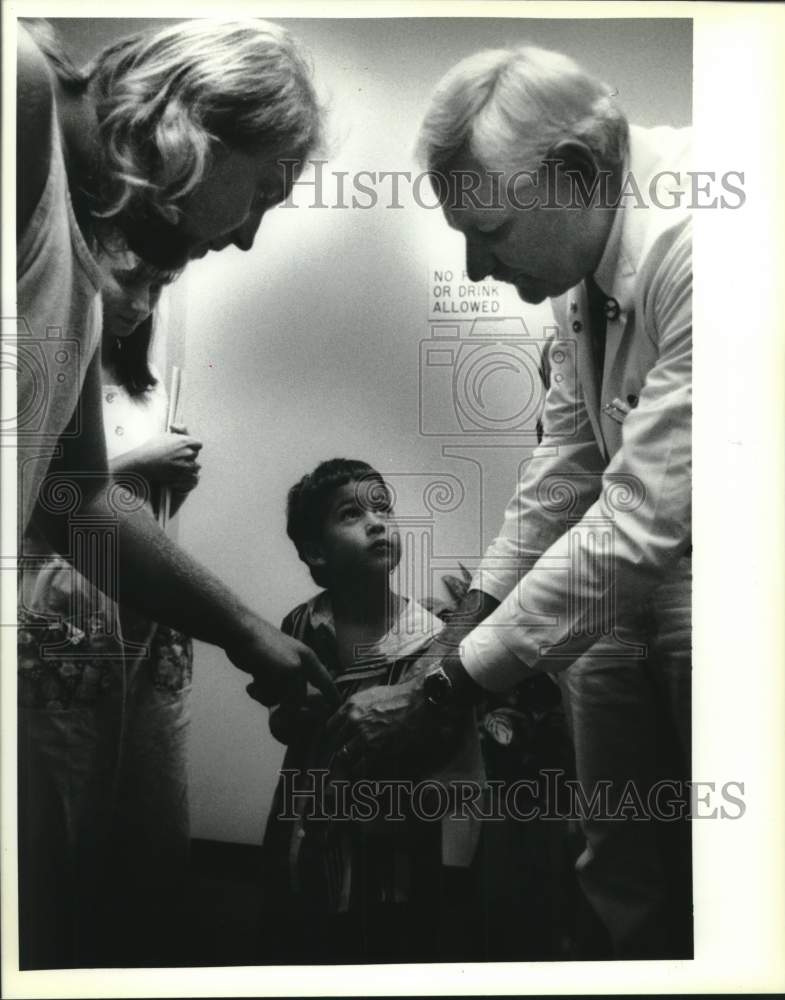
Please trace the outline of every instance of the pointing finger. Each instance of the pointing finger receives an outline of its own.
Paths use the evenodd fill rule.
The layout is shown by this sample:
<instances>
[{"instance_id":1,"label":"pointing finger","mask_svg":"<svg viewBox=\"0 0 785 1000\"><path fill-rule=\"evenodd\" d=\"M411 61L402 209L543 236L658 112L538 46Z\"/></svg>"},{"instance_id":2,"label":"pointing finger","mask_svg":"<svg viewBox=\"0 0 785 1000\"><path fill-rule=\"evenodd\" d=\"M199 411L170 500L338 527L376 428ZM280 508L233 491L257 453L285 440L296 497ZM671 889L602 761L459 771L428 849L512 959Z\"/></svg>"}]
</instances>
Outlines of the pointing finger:
<instances>
[{"instance_id":1,"label":"pointing finger","mask_svg":"<svg viewBox=\"0 0 785 1000\"><path fill-rule=\"evenodd\" d=\"M340 696L329 672L313 651L306 647L305 659L306 677L325 697L330 705L337 707L341 701Z\"/></svg>"}]
</instances>

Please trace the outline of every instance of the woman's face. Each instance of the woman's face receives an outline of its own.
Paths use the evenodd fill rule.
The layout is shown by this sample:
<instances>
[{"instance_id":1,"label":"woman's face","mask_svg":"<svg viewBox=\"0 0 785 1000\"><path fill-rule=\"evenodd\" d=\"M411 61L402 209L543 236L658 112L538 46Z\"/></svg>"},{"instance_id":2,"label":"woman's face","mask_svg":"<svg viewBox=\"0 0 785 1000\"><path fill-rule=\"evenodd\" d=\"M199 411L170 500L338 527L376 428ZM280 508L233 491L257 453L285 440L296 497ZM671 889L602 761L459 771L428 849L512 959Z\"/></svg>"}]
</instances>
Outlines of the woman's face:
<instances>
[{"instance_id":1,"label":"woman's face","mask_svg":"<svg viewBox=\"0 0 785 1000\"><path fill-rule=\"evenodd\" d=\"M200 182L178 206L181 213L178 223L171 223L156 214L145 217L127 217L120 223L127 243L136 254L156 267L172 270L182 268L190 260L203 257L211 250L219 251L232 244L244 251L250 250L265 212L288 196L295 178L292 161L282 166L260 154L251 154L219 147L213 157L211 165Z\"/></svg>"},{"instance_id":2,"label":"woman's face","mask_svg":"<svg viewBox=\"0 0 785 1000\"><path fill-rule=\"evenodd\" d=\"M187 249L188 259L204 257L210 250L219 251L233 244L244 251L250 250L265 212L286 198L292 185L291 171L259 154L250 154L234 150L219 149L209 169L199 184L180 206L181 216L177 229Z\"/></svg>"},{"instance_id":3,"label":"woman's face","mask_svg":"<svg viewBox=\"0 0 785 1000\"><path fill-rule=\"evenodd\" d=\"M150 277L139 270L137 263L129 255L115 259L104 268L104 282L102 290L103 318L103 328L104 336L115 338L124 338L130 336L138 326L152 314L160 296L162 285L153 281Z\"/></svg>"}]
</instances>

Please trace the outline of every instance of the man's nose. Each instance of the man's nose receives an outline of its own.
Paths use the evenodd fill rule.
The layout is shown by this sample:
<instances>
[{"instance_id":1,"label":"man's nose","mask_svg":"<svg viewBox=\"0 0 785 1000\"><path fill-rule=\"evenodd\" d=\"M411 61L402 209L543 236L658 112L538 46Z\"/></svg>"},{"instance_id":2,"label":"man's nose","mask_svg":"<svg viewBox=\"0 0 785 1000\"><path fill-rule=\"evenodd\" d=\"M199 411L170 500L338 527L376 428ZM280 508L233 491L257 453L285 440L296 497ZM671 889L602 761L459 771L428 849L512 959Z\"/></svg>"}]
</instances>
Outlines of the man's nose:
<instances>
[{"instance_id":1,"label":"man's nose","mask_svg":"<svg viewBox=\"0 0 785 1000\"><path fill-rule=\"evenodd\" d=\"M231 242L241 250L246 251L250 250L254 243L255 237L265 213L265 208L262 207L251 211L242 224L233 231Z\"/></svg>"},{"instance_id":2,"label":"man's nose","mask_svg":"<svg viewBox=\"0 0 785 1000\"><path fill-rule=\"evenodd\" d=\"M466 239L466 269L467 275L471 281L476 282L480 281L493 272L497 260L488 249L476 241Z\"/></svg>"}]
</instances>

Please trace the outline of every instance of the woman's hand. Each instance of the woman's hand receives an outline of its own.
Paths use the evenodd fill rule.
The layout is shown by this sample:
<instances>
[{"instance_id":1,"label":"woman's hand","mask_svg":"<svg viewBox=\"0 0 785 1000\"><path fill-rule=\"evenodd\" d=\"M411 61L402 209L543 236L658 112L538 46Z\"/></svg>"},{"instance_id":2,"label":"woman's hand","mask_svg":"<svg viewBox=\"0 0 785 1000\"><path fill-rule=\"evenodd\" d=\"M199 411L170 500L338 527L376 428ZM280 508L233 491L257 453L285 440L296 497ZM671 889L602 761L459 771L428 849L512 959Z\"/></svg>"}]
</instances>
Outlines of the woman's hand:
<instances>
[{"instance_id":1,"label":"woman's hand","mask_svg":"<svg viewBox=\"0 0 785 1000\"><path fill-rule=\"evenodd\" d=\"M197 485L201 466L197 460L203 442L187 434L186 428L181 425L172 425L171 431L161 433L138 447L112 461L112 471L116 473L132 471L144 476L151 485L167 486L180 493L187 493Z\"/></svg>"},{"instance_id":2,"label":"woman's hand","mask_svg":"<svg viewBox=\"0 0 785 1000\"><path fill-rule=\"evenodd\" d=\"M295 699L308 689L308 682L321 693L325 701L325 715L340 704L340 697L329 672L310 648L298 640L283 633L264 620L254 616L232 643L224 647L228 657L238 668L252 674L254 679L246 688L249 695L265 706L277 705L289 699Z\"/></svg>"},{"instance_id":3,"label":"woman's hand","mask_svg":"<svg viewBox=\"0 0 785 1000\"><path fill-rule=\"evenodd\" d=\"M331 704L319 690L308 684L306 694L301 698L293 698L286 700L271 710L269 718L270 732L278 742L288 745L305 735L313 734L317 726L322 725L331 714Z\"/></svg>"}]
</instances>

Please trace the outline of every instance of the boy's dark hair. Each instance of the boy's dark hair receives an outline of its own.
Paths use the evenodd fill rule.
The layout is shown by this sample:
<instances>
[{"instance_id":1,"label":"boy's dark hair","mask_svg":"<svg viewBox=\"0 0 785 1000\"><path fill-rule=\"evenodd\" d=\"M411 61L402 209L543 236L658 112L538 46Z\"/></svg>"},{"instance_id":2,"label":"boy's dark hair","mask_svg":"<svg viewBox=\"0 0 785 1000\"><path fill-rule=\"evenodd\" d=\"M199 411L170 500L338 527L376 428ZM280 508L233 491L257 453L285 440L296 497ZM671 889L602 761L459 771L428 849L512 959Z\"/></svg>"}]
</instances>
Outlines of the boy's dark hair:
<instances>
[{"instance_id":1,"label":"boy's dark hair","mask_svg":"<svg viewBox=\"0 0 785 1000\"><path fill-rule=\"evenodd\" d=\"M306 475L289 490L287 501L287 533L297 549L300 559L308 565L312 578L320 587L327 587L329 582L319 568L312 565L306 556L320 541L333 493L340 487L352 482L358 483L358 502L371 508L391 507L392 498L390 488L378 471L363 461L337 458L320 463L312 473Z\"/></svg>"}]
</instances>

